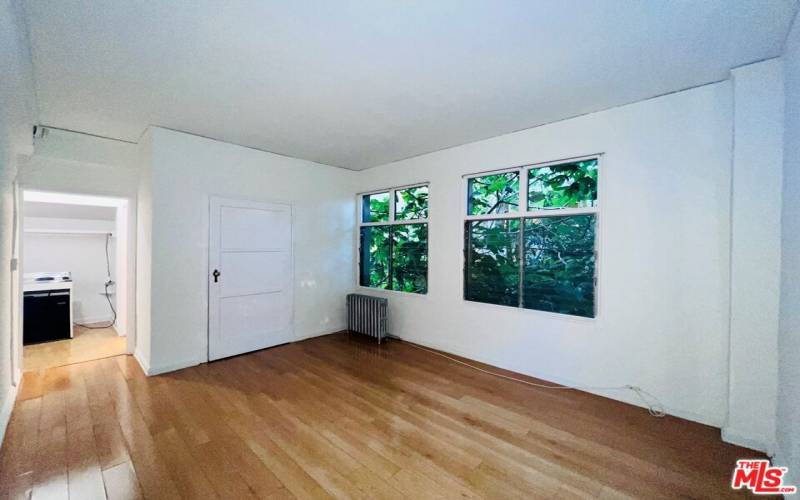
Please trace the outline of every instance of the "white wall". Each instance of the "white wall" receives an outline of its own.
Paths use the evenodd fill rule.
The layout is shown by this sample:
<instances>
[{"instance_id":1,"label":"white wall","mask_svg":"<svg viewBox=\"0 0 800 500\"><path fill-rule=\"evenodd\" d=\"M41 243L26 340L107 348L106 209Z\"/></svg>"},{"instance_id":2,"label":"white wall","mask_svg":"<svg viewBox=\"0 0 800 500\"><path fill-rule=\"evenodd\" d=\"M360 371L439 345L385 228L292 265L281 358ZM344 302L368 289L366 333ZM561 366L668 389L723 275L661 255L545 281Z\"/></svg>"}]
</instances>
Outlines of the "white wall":
<instances>
[{"instance_id":1,"label":"white wall","mask_svg":"<svg viewBox=\"0 0 800 500\"><path fill-rule=\"evenodd\" d=\"M780 284L781 195L783 124L783 85L781 60L773 59L732 70L734 117L734 146L732 170L732 224L729 413L722 434L725 441L774 453L777 380L777 349Z\"/></svg>"},{"instance_id":2,"label":"white wall","mask_svg":"<svg viewBox=\"0 0 800 500\"><path fill-rule=\"evenodd\" d=\"M135 293L136 313L136 343L134 355L146 373L150 373L151 345L152 246L153 199L152 194L152 130L147 130L140 140L137 153L137 163L139 176L137 186L138 195L137 204L136 248L135 252L136 260L136 289Z\"/></svg>"},{"instance_id":3,"label":"white wall","mask_svg":"<svg viewBox=\"0 0 800 500\"><path fill-rule=\"evenodd\" d=\"M729 210L732 121L730 82L724 82L433 153L364 171L359 178L361 191L430 180L429 295L421 296L387 293L390 305L390 331L402 338L548 380L584 386L638 385L660 398L669 413L721 427L726 415L729 285ZM604 152L600 182L598 317L590 320L464 301L462 286L463 215L465 192L462 174ZM636 404L641 404L631 392L592 391Z\"/></svg>"},{"instance_id":4,"label":"white wall","mask_svg":"<svg viewBox=\"0 0 800 500\"><path fill-rule=\"evenodd\" d=\"M52 233L73 231L77 233L86 232L113 232L115 228L114 220L102 219L67 218L63 217L38 217L26 215L26 211L23 207L24 227L24 231L30 233ZM112 207L103 207L109 209L113 215L116 210Z\"/></svg>"},{"instance_id":5,"label":"white wall","mask_svg":"<svg viewBox=\"0 0 800 500\"><path fill-rule=\"evenodd\" d=\"M72 297L74 322L83 324L109 321L113 319L113 314L103 293L107 275L106 260L106 236L102 234L83 234L75 233L67 234L30 232L37 230L101 231L115 233L115 221L83 219L62 219L26 217L24 221L24 234L23 259L24 273L70 271L73 279ZM116 265L116 237L109 239L109 256L112 279L117 280ZM116 309L116 294L112 294L111 299ZM110 287L109 291L114 292L114 287Z\"/></svg>"},{"instance_id":6,"label":"white wall","mask_svg":"<svg viewBox=\"0 0 800 500\"><path fill-rule=\"evenodd\" d=\"M81 194L126 197L136 197L138 181L137 146L129 143L58 130L50 129L43 139L37 139L33 156L27 159L20 167L20 183L27 189Z\"/></svg>"},{"instance_id":7,"label":"white wall","mask_svg":"<svg viewBox=\"0 0 800 500\"><path fill-rule=\"evenodd\" d=\"M83 164L90 164L107 167L135 168L137 161L137 149L135 144L129 142L109 139L58 129L46 128L43 138L37 139L35 152L38 157ZM131 186L120 186L118 188L130 190Z\"/></svg>"},{"instance_id":8,"label":"white wall","mask_svg":"<svg viewBox=\"0 0 800 500\"><path fill-rule=\"evenodd\" d=\"M777 428L777 451L775 460L778 464L789 467L789 484L800 485L800 215L798 211L800 204L800 168L797 160L800 156L800 23L796 18L793 29L789 36L783 57L784 69L785 109L782 234L782 268L780 317Z\"/></svg>"},{"instance_id":9,"label":"white wall","mask_svg":"<svg viewBox=\"0 0 800 500\"><path fill-rule=\"evenodd\" d=\"M120 336L128 336L126 344L126 353L133 354L135 346L135 329L132 333L129 337L129 328L135 328L135 241L130 241L131 237L135 239L135 226L130 226L131 220L135 220L135 215L131 213L129 200L125 200L115 208L114 234L115 252L113 258L115 264L112 268L112 275L115 282L113 286L116 315L115 329Z\"/></svg>"},{"instance_id":10,"label":"white wall","mask_svg":"<svg viewBox=\"0 0 800 500\"><path fill-rule=\"evenodd\" d=\"M11 270L11 258L17 256L12 247L14 202L13 190L20 155L31 153L31 132L37 114L27 36L19 9L21 4L12 0L0 0L0 145L0 443L3 437L13 403L15 391L14 383L20 369L16 352L12 346L12 333L16 328L19 320L16 313L18 302L13 292L19 280L19 273Z\"/></svg>"},{"instance_id":11,"label":"white wall","mask_svg":"<svg viewBox=\"0 0 800 500\"><path fill-rule=\"evenodd\" d=\"M207 361L207 297L209 197L213 196L260 201L287 201L293 203L294 213L295 291L294 323L296 339L338 331L345 327L344 302L346 293L354 287L354 275L351 271L354 254L353 244L355 173L345 170L229 144L160 128L152 128L146 145L151 166L146 174L151 180L140 192L140 206L146 208L153 227L142 226L149 235L140 235L142 241L151 236L150 321L149 355L141 352L151 374ZM141 310L144 304L140 302L140 322L149 314ZM139 263L143 264L148 258L140 253Z\"/></svg>"}]
</instances>

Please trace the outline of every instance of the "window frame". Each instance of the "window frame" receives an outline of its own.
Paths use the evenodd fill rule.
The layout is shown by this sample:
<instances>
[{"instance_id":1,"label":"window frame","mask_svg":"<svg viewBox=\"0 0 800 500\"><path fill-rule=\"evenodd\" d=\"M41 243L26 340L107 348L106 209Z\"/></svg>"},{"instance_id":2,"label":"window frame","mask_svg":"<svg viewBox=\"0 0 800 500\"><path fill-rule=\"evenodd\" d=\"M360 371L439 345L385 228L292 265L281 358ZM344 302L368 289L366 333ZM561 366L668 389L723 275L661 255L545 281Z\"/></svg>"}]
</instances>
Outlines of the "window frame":
<instances>
[{"instance_id":1,"label":"window frame","mask_svg":"<svg viewBox=\"0 0 800 500\"><path fill-rule=\"evenodd\" d=\"M430 246L431 224L431 182L423 181L388 188L374 189L356 194L356 216L358 222L355 233L355 246L356 258L355 273L356 287L360 290L371 291L383 293L387 292L406 296L427 297L430 292ZM360 280L361 262L361 247L361 227L407 225L410 224L428 224L428 241L426 247L426 254L427 263L425 276L427 285L425 293L410 292L372 287L362 285ZM427 217L423 219L396 219L396 192L423 186L428 187L428 204ZM389 192L389 220L380 222L363 222L364 208L363 197Z\"/></svg>"},{"instance_id":2,"label":"window frame","mask_svg":"<svg viewBox=\"0 0 800 500\"><path fill-rule=\"evenodd\" d=\"M461 243L462 247L461 300L471 306L492 308L497 307L516 309L528 313L547 316L579 322L595 322L600 316L600 283L602 247L601 227L601 210L604 205L602 187L605 169L603 165L604 152L564 158L466 174L462 176L462 205L461 209L462 219L461 223L462 231ZM519 304L515 306L468 300L466 288L467 254L468 250L466 233L469 223L474 221L514 219L519 220L521 232L525 219L531 219L549 217L563 217L590 214L595 215L595 236L594 249L595 261L594 284L594 317L585 317L563 313L526 308L522 306L522 287L520 291ZM534 169L582 161L596 159L598 172L597 185L597 199L594 207L546 208L529 208L528 204L529 184L529 171ZM509 172L519 172L519 189L518 211L509 213L469 215L469 179L491 175L502 174ZM524 281L524 266L520 266L519 278L521 288ZM520 254L520 259L524 261L524 255Z\"/></svg>"}]
</instances>

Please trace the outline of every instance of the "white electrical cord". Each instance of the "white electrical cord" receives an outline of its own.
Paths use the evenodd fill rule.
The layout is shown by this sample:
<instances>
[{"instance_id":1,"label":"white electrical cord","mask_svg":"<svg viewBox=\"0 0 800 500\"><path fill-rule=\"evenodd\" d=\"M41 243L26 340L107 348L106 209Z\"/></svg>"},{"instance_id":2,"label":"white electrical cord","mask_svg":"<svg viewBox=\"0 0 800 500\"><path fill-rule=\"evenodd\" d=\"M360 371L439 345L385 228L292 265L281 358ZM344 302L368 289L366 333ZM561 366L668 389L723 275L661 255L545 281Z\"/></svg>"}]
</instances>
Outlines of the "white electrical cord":
<instances>
[{"instance_id":1,"label":"white electrical cord","mask_svg":"<svg viewBox=\"0 0 800 500\"><path fill-rule=\"evenodd\" d=\"M109 248L109 243L112 233L107 233L105 241L105 252L107 268L107 278L104 287L104 292L103 294L106 298L113 315L113 316L109 324L105 325L90 325L78 323L76 321L75 325L88 329L103 329L112 327L115 325L117 318L117 312L110 298L108 288L115 283L111 280Z\"/></svg>"},{"instance_id":2,"label":"white electrical cord","mask_svg":"<svg viewBox=\"0 0 800 500\"><path fill-rule=\"evenodd\" d=\"M437 351L430 349L408 342L403 343L415 348L441 357L481 372L501 378L535 387L540 388L554 390L575 390L592 391L629 390L635 393L647 408L650 415L659 418L664 417L666 413L662 403L652 394L637 386L630 385L618 386L576 386L548 385L540 384L490 371L460 360Z\"/></svg>"}]
</instances>

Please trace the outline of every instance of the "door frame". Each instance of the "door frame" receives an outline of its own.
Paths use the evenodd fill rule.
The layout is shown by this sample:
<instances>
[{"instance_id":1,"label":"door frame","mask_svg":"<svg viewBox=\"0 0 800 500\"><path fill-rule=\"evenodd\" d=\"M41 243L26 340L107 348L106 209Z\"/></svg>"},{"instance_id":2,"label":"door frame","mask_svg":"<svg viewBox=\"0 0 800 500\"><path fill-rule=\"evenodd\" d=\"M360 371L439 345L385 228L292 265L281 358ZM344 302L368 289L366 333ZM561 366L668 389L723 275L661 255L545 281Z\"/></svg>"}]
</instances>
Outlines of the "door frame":
<instances>
[{"instance_id":1,"label":"door frame","mask_svg":"<svg viewBox=\"0 0 800 500\"><path fill-rule=\"evenodd\" d=\"M206 362L212 361L210 349L212 330L212 321L216 320L219 311L214 308L212 296L212 272L219 267L219 246L213 241L215 230L218 234L222 224L218 217L218 210L227 204L241 208L261 208L265 205L283 205L288 206L290 219L290 253L289 257L290 265L289 279L290 283L289 288L291 306L289 314L289 328L292 341L296 340L295 317L295 207L293 201L283 200L258 200L243 198L233 198L226 196L211 195L208 199L208 253L206 275L207 292L206 297L207 314L206 351ZM217 208L217 215L214 214Z\"/></svg>"},{"instance_id":2,"label":"door frame","mask_svg":"<svg viewBox=\"0 0 800 500\"><path fill-rule=\"evenodd\" d=\"M23 352L23 322L24 292L23 288L25 219L23 211L25 199L45 202L110 207L115 208L115 229L117 241L115 243L115 263L117 323L115 327L119 334L126 337L126 355L134 355L137 343L136 279L137 211L137 200L134 196L114 193L48 190L17 181L16 186L17 190L14 209L14 218L16 222L15 249L17 268L11 273L18 275L12 286L16 302L13 307L16 317L12 319L12 373L18 384L24 371Z\"/></svg>"}]
</instances>

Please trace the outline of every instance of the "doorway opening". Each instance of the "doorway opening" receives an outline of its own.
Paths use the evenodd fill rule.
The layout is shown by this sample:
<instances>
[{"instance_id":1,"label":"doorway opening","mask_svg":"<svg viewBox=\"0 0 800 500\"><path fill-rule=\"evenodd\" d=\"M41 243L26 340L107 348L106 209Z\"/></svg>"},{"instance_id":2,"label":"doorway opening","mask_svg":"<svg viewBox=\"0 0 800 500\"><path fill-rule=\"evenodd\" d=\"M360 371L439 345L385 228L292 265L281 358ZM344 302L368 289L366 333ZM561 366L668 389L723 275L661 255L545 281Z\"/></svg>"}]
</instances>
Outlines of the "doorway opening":
<instances>
[{"instance_id":1,"label":"doorway opening","mask_svg":"<svg viewBox=\"0 0 800 500\"><path fill-rule=\"evenodd\" d=\"M120 355L133 351L133 333L129 325L129 287L133 254L129 246L129 204L128 199L24 190L22 198L20 260L22 272L21 296L21 323L22 365L24 371L32 371Z\"/></svg>"}]
</instances>

